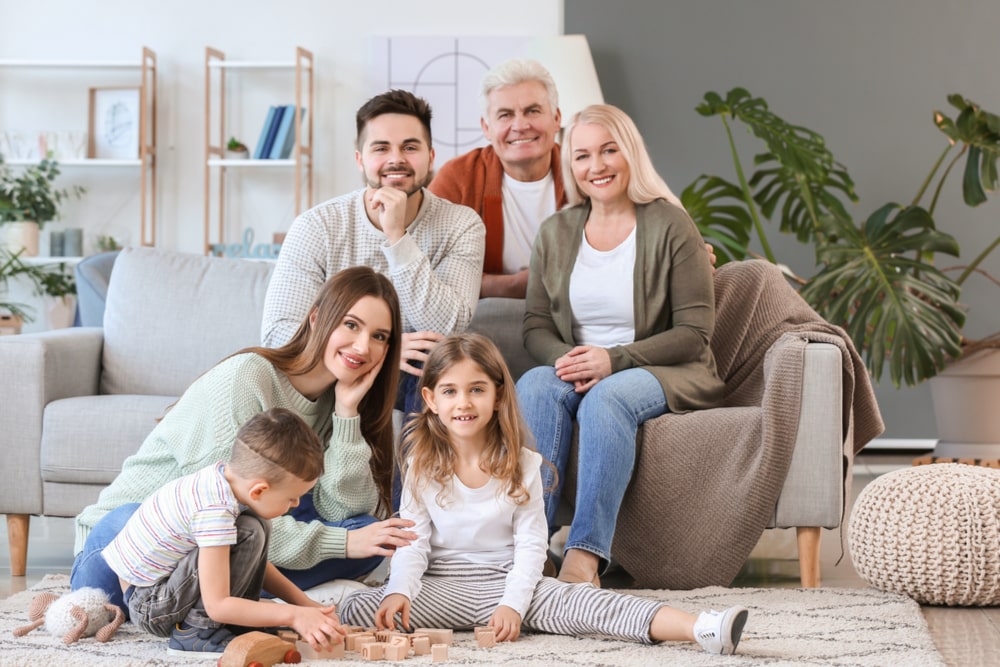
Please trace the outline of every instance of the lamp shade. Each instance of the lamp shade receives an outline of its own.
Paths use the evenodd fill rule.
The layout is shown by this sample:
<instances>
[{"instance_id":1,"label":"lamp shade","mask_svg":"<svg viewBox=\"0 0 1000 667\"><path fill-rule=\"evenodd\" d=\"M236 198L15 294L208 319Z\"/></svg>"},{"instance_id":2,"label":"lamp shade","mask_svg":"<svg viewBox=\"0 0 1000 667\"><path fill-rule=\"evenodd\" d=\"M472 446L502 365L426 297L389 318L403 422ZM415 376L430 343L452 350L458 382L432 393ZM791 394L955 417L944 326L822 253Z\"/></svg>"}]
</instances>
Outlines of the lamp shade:
<instances>
[{"instance_id":1,"label":"lamp shade","mask_svg":"<svg viewBox=\"0 0 1000 667\"><path fill-rule=\"evenodd\" d=\"M566 126L575 113L592 104L605 103L586 36L581 34L538 37L530 38L525 45L524 56L538 61L550 72L554 79L559 93L559 106L562 113L562 125Z\"/></svg>"}]
</instances>

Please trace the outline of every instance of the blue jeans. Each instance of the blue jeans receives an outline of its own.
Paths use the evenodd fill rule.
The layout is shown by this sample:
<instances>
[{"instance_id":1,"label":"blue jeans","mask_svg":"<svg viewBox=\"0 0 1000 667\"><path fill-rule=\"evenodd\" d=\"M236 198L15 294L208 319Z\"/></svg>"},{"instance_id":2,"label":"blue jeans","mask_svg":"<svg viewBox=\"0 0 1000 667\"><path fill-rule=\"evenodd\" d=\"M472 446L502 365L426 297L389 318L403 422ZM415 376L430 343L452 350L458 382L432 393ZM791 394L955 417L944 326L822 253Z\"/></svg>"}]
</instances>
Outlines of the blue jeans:
<instances>
[{"instance_id":1,"label":"blue jeans","mask_svg":"<svg viewBox=\"0 0 1000 667\"><path fill-rule=\"evenodd\" d=\"M573 384L560 380L551 365L530 369L517 382L516 389L525 419L535 438L538 452L554 465L558 472L558 480L553 487L553 473L547 465L542 467L542 481L547 490L544 499L550 531L556 531L555 519L571 451L574 419L579 426L576 499L574 516L565 549L581 549L597 555L602 561L602 569L608 565L619 509L634 469L638 426L668 411L662 387L656 378L646 370L635 368L617 372L600 381L584 394L575 393Z\"/></svg>"},{"instance_id":2,"label":"blue jeans","mask_svg":"<svg viewBox=\"0 0 1000 667\"><path fill-rule=\"evenodd\" d=\"M292 569L278 566L280 571L301 589L305 590L329 581L340 578L347 579L356 579L374 570L384 560L380 555L359 559L333 558L322 561L307 569ZM322 518L314 507L312 493L307 493L300 498L299 505L288 512L295 520L303 522L319 521L327 526L344 528L348 530L358 529L379 521L376 517L368 515L357 515L342 521L329 521Z\"/></svg>"},{"instance_id":3,"label":"blue jeans","mask_svg":"<svg viewBox=\"0 0 1000 667\"><path fill-rule=\"evenodd\" d=\"M139 506L138 502L119 506L101 518L90 532L80 553L76 556L71 572L71 589L76 590L85 587L99 588L109 595L111 603L121 608L128 618L129 614L122 592L117 574L108 566L101 553L104 548L113 541Z\"/></svg>"}]
</instances>

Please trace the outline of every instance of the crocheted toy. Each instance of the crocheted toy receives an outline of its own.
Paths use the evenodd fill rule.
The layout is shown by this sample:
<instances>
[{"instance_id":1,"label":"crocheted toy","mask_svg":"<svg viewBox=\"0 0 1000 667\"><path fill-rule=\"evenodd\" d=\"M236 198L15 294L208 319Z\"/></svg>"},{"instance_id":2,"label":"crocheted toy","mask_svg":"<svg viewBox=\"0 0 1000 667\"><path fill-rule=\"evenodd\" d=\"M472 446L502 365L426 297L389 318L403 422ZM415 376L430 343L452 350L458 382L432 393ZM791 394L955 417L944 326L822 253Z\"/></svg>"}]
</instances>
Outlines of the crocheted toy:
<instances>
[{"instance_id":1,"label":"crocheted toy","mask_svg":"<svg viewBox=\"0 0 1000 667\"><path fill-rule=\"evenodd\" d=\"M51 592L41 593L34 597L29 607L28 614L32 624L15 629L13 633L15 637L21 637L44 624L51 635L61 636L65 644L70 644L84 637L95 636L98 641L105 642L109 640L125 620L123 612L117 605L111 604L107 595L98 588L82 588L59 597Z\"/></svg>"}]
</instances>

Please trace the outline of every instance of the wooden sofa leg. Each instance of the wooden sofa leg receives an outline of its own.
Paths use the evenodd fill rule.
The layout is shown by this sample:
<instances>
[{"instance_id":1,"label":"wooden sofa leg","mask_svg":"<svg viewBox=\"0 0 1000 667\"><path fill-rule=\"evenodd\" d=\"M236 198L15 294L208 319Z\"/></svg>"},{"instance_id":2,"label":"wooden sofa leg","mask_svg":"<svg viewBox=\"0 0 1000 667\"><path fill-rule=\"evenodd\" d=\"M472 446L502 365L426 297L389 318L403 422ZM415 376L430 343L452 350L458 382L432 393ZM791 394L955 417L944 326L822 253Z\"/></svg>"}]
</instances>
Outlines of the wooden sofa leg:
<instances>
[{"instance_id":1,"label":"wooden sofa leg","mask_svg":"<svg viewBox=\"0 0 1000 667\"><path fill-rule=\"evenodd\" d=\"M7 527L9 546L11 576L25 576L30 514L7 514Z\"/></svg>"},{"instance_id":2,"label":"wooden sofa leg","mask_svg":"<svg viewBox=\"0 0 1000 667\"><path fill-rule=\"evenodd\" d=\"M820 557L821 527L797 527L797 540L800 568L801 587L806 588L816 588L820 586Z\"/></svg>"}]
</instances>

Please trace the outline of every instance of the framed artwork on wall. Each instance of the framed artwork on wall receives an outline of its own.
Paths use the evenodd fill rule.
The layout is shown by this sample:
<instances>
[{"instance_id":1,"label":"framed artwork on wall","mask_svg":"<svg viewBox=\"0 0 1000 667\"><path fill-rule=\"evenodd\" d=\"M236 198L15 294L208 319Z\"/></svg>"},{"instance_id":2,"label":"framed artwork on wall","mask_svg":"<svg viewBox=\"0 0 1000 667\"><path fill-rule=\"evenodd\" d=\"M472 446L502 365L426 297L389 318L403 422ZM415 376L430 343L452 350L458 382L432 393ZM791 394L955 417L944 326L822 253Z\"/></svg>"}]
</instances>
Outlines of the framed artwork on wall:
<instances>
[{"instance_id":1,"label":"framed artwork on wall","mask_svg":"<svg viewBox=\"0 0 1000 667\"><path fill-rule=\"evenodd\" d=\"M89 95L88 157L102 159L137 159L139 155L140 93L139 87L106 87L104 88L90 88Z\"/></svg>"}]
</instances>

